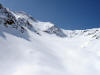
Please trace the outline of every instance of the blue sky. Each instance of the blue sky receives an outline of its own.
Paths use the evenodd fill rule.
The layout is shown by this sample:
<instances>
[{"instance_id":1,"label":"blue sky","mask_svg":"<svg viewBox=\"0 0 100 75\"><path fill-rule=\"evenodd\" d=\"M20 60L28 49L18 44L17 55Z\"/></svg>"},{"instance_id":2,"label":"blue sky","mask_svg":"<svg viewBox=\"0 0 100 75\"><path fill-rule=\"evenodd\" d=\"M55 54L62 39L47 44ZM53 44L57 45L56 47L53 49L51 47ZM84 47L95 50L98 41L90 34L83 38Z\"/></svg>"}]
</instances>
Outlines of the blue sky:
<instances>
[{"instance_id":1,"label":"blue sky","mask_svg":"<svg viewBox=\"0 0 100 75\"><path fill-rule=\"evenodd\" d=\"M5 6L13 10L18 11L24 11L31 15L35 18L41 21L49 21L53 23L62 28L67 29L86 29L91 28L100 27L100 0L0 0L1 3Z\"/></svg>"}]
</instances>

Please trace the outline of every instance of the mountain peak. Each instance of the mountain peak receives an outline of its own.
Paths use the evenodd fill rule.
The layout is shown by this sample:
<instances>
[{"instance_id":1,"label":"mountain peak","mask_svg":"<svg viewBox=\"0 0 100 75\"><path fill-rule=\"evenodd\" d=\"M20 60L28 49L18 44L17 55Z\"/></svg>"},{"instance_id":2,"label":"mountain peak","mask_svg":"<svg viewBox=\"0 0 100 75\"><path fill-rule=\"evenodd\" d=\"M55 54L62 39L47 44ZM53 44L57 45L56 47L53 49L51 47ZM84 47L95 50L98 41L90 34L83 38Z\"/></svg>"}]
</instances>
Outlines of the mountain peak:
<instances>
[{"instance_id":1,"label":"mountain peak","mask_svg":"<svg viewBox=\"0 0 100 75\"><path fill-rule=\"evenodd\" d=\"M0 9L0 24L5 25L3 26L9 27L9 26L13 28L18 29L23 33L24 32L28 30L26 29L28 29L36 33L36 34L40 34L40 32L46 32L44 33L54 34L61 37L65 37L66 36L63 31L59 28L57 27L53 24L49 22L41 22L36 20L32 17L24 12L23 11L19 12L12 11L8 9L3 7L1 3L0 6L2 9Z\"/></svg>"},{"instance_id":2,"label":"mountain peak","mask_svg":"<svg viewBox=\"0 0 100 75\"><path fill-rule=\"evenodd\" d=\"M84 36L88 36L90 37L91 35L91 38L99 39L100 35L99 32L100 34L100 29L98 28L91 29L81 30L64 30L60 28L59 28L54 24L50 22L42 22L35 19L33 17L22 11L17 11L19 12L15 11L12 11L9 9L2 6L4 5L0 4L0 24L8 28L10 27L17 30L21 31L21 33L27 32L27 30L29 30L37 34L38 35L42 35L41 32L46 33L52 35L52 34L60 37L65 37L67 36L72 37L81 36L79 35Z\"/></svg>"}]
</instances>

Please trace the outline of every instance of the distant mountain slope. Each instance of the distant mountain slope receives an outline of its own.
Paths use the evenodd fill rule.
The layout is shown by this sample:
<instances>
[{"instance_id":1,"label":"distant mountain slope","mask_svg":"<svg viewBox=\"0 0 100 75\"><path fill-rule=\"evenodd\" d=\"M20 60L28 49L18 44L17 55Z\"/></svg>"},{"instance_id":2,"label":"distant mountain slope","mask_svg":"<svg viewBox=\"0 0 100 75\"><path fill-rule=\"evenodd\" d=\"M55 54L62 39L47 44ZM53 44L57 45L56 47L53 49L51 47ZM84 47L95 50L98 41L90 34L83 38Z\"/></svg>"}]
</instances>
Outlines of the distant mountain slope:
<instances>
[{"instance_id":1,"label":"distant mountain slope","mask_svg":"<svg viewBox=\"0 0 100 75\"><path fill-rule=\"evenodd\" d=\"M100 28L97 28L85 30L74 30L76 31L68 30L64 30L49 22L41 22L35 19L28 15L24 12L16 12L12 11L7 8L3 7L0 3L0 75L100 75Z\"/></svg>"}]
</instances>

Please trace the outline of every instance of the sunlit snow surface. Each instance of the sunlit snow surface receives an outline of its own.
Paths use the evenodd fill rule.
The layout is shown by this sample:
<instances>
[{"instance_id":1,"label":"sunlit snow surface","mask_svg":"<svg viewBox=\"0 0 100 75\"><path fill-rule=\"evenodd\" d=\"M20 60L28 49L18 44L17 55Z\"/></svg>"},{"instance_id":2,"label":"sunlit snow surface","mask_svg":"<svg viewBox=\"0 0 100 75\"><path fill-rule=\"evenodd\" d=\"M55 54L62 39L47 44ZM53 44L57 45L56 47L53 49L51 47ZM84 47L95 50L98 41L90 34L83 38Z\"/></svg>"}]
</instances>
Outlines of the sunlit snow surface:
<instances>
[{"instance_id":1,"label":"sunlit snow surface","mask_svg":"<svg viewBox=\"0 0 100 75\"><path fill-rule=\"evenodd\" d=\"M73 31L69 30L64 30L57 27L53 24L49 22L41 22L36 20L25 13L23 12L17 12L9 11L11 10L4 8L1 4L0 6L0 75L100 75L100 28L97 28L85 30L77 30Z\"/></svg>"},{"instance_id":2,"label":"sunlit snow surface","mask_svg":"<svg viewBox=\"0 0 100 75\"><path fill-rule=\"evenodd\" d=\"M42 32L41 31L42 36L40 36L34 33L35 32L28 31L30 41L27 40L17 36L11 34L6 32L3 32L3 37L1 33L0 36L0 75L100 75L100 41L99 39L91 40L90 37L86 36L82 36L82 35L71 38L65 37L67 38L61 38L57 36L52 34L52 35ZM15 30L13 30L11 31L11 28L8 28L0 26L0 32L4 30L8 30L10 33L10 31L17 34L19 32ZM25 33L18 34L26 37ZM64 30L65 33L68 33L66 32L68 31Z\"/></svg>"}]
</instances>

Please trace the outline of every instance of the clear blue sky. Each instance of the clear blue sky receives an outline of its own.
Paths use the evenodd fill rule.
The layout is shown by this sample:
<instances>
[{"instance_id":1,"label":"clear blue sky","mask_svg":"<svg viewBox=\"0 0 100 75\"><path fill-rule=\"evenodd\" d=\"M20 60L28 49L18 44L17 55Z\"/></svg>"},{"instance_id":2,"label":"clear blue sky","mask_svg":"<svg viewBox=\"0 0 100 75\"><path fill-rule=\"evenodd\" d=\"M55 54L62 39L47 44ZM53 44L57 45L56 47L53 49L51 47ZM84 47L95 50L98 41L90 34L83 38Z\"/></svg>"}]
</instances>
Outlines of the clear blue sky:
<instances>
[{"instance_id":1,"label":"clear blue sky","mask_svg":"<svg viewBox=\"0 0 100 75\"><path fill-rule=\"evenodd\" d=\"M31 15L35 18L41 21L48 21L52 22L58 26L61 27L65 29L82 29L89 28L100 27L100 0L0 0L1 3L5 6L12 9L12 10L19 11L24 11Z\"/></svg>"}]
</instances>

